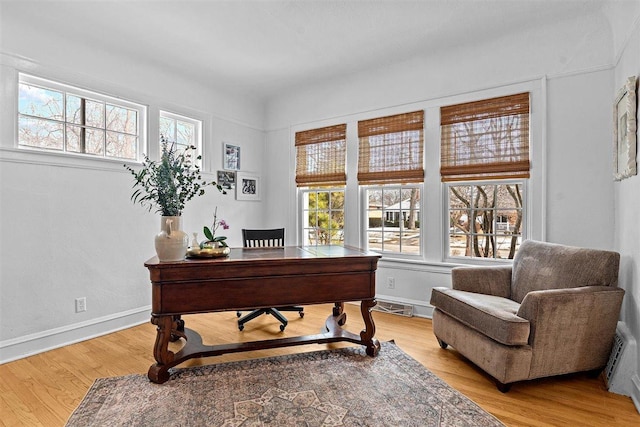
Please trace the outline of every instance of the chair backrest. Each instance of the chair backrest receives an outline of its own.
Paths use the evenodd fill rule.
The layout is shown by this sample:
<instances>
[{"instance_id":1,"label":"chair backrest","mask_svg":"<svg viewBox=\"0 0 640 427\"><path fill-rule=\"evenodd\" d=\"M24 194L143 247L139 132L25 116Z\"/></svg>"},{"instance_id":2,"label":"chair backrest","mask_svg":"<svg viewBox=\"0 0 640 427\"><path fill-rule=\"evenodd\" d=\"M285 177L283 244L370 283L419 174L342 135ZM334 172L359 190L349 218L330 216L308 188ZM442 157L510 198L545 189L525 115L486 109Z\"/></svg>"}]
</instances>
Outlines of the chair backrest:
<instances>
[{"instance_id":1,"label":"chair backrest","mask_svg":"<svg viewBox=\"0 0 640 427\"><path fill-rule=\"evenodd\" d=\"M522 243L514 259L513 264L511 290L511 299L520 304L528 292L539 290L560 289L587 286L617 286L620 256L617 252L568 246L557 244L527 240Z\"/></svg>"},{"instance_id":2,"label":"chair backrest","mask_svg":"<svg viewBox=\"0 0 640 427\"><path fill-rule=\"evenodd\" d=\"M279 228L277 229L242 229L243 243L244 247L284 247L284 228Z\"/></svg>"}]
</instances>

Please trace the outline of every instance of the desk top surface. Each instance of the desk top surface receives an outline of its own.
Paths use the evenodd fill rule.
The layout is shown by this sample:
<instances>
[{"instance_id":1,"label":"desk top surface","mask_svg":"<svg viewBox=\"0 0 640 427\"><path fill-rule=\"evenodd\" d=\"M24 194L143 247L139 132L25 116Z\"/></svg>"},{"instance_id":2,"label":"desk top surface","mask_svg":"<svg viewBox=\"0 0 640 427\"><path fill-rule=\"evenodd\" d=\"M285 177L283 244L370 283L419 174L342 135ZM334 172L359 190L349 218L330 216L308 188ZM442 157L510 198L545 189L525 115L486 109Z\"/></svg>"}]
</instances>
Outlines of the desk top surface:
<instances>
[{"instance_id":1,"label":"desk top surface","mask_svg":"<svg viewBox=\"0 0 640 427\"><path fill-rule=\"evenodd\" d=\"M304 260L334 258L365 257L370 257L381 258L380 254L352 247L344 246L295 246L275 247L253 248L232 248L230 253L227 257L213 258L193 258L180 261L170 262L160 262L156 256L145 262L145 266L153 268L183 264L216 263L241 262L279 260Z\"/></svg>"}]
</instances>

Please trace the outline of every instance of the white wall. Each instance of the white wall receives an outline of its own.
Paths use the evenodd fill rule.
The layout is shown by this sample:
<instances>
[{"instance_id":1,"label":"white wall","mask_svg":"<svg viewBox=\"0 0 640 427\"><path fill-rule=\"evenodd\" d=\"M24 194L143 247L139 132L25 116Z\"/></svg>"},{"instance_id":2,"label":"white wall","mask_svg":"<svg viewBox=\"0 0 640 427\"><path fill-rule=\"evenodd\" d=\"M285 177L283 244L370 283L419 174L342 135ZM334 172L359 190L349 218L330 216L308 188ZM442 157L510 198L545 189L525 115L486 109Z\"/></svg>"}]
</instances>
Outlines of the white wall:
<instances>
[{"instance_id":1,"label":"white wall","mask_svg":"<svg viewBox=\"0 0 640 427\"><path fill-rule=\"evenodd\" d=\"M616 390L621 393L631 395L637 407L640 408L640 359L637 346L640 339L640 220L640 177L636 175L614 184L614 215L612 216L614 224L614 248L621 253L620 285L626 291L619 328L621 332L631 339L630 346L625 351L630 353L629 360L634 364L632 367L624 366L619 367L625 374L622 380L615 384ZM619 36L619 47L613 83L611 100L613 100L618 90L623 87L629 76L640 76L640 22L638 15L640 4L636 4L635 10L630 10L623 13L614 14L613 26L619 28L632 23L632 30ZM635 17L634 21L629 17Z\"/></svg>"},{"instance_id":2,"label":"white wall","mask_svg":"<svg viewBox=\"0 0 640 427\"><path fill-rule=\"evenodd\" d=\"M612 103L619 72L613 69L616 57L611 25L601 15L530 30L511 37L475 46L469 46L436 55L420 57L382 69L346 76L298 89L271 99L267 106L267 145L271 160L289 158L289 170L270 174L269 188L289 189L273 193L266 207L271 217L282 216L281 206L287 206L287 228L296 226L295 189L293 185L293 133L296 129L317 127L352 120L354 116L389 112L404 108L406 112L416 105L437 105L452 99L460 99L520 82L540 80L543 111L531 111L535 115L543 115L531 132L543 134L531 149L542 157L534 160L531 169L542 172L542 198L535 200L533 210L542 222L539 233L547 241L587 247L619 250L623 258L621 285L628 290L635 288L626 299L621 324L630 323L633 337L639 337L637 284L639 232L637 191L637 177L614 185L612 174ZM450 286L450 265L428 258L422 263L381 262L377 277L378 298L413 304L418 315L430 315L432 308L428 303L431 287ZM639 74L638 52L635 48L629 69L621 74ZM429 144L438 144L438 133L430 135L426 130L427 167L429 163ZM425 198L428 203L440 203L438 196L427 184ZM427 237L424 243L429 254L440 239ZM434 168L427 168L425 182L433 184ZM386 278L395 277L395 290L386 289ZM639 46L637 36L626 46ZM348 223L346 227L358 227L357 219ZM640 368L631 365L631 371L637 373ZM625 32L616 30L618 40ZM427 110L427 128L431 119ZM439 222L439 217L428 217Z\"/></svg>"},{"instance_id":3,"label":"white wall","mask_svg":"<svg viewBox=\"0 0 640 427\"><path fill-rule=\"evenodd\" d=\"M0 362L148 320L150 311L150 284L143 262L154 255L153 238L159 231L159 216L129 201L133 179L120 162L79 159L25 152L15 148L17 73L21 71L144 104L149 107L150 154L157 153L157 112L162 109L204 120L204 167L211 173L222 169L222 143L227 142L241 146L241 170L262 174L265 149L264 105L256 100L230 93L210 82L198 83L164 71L144 62L93 49L88 45L30 27L27 16L11 13L11 8L3 6L1 19L0 70L0 277ZM241 246L241 228L267 226L262 211L263 202L236 201L233 192L225 196L210 187L204 196L189 202L183 216L183 227L186 232L198 231L202 239L202 227L210 223L214 208L232 227L226 232L231 245ZM79 297L87 297L87 312L75 313L74 300ZM215 174L206 173L205 179L216 180Z\"/></svg>"}]
</instances>

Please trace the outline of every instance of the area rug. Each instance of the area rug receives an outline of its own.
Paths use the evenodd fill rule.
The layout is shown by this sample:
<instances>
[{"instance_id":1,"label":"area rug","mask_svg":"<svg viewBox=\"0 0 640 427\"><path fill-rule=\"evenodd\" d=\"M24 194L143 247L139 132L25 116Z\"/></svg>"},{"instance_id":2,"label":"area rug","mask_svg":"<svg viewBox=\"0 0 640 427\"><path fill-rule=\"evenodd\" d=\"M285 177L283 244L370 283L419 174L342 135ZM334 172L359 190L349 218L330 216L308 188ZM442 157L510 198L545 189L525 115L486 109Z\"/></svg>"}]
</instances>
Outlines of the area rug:
<instances>
[{"instance_id":1,"label":"area rug","mask_svg":"<svg viewBox=\"0 0 640 427\"><path fill-rule=\"evenodd\" d=\"M504 426L499 421L463 395L452 388L392 343L383 343L377 358L367 357L362 346L194 367L174 370L171 379L162 385L151 383L145 375L133 375L96 380L81 403L68 420L67 427L113 426L319 426Z\"/></svg>"}]
</instances>

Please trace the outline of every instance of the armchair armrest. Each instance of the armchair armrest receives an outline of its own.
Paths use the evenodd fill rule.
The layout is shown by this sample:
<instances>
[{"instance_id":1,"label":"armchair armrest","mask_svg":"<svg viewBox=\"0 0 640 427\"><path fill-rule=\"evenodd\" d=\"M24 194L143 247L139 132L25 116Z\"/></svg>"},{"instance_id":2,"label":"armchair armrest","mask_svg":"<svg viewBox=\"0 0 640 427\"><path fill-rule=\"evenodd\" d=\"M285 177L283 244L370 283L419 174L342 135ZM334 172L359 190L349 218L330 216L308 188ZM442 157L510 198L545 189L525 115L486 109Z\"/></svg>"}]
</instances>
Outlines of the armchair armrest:
<instances>
[{"instance_id":1,"label":"armchair armrest","mask_svg":"<svg viewBox=\"0 0 640 427\"><path fill-rule=\"evenodd\" d=\"M585 286L574 288L542 290L529 292L523 300L517 313L519 317L529 320L530 324L529 344L533 350L533 358L531 367L530 378L597 369L605 366L610 352L624 294L624 289L607 286Z\"/></svg>"},{"instance_id":2,"label":"armchair armrest","mask_svg":"<svg viewBox=\"0 0 640 427\"><path fill-rule=\"evenodd\" d=\"M511 286L512 266L492 266L490 267L456 267L452 269L452 289L509 298L511 293Z\"/></svg>"}]
</instances>

